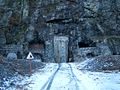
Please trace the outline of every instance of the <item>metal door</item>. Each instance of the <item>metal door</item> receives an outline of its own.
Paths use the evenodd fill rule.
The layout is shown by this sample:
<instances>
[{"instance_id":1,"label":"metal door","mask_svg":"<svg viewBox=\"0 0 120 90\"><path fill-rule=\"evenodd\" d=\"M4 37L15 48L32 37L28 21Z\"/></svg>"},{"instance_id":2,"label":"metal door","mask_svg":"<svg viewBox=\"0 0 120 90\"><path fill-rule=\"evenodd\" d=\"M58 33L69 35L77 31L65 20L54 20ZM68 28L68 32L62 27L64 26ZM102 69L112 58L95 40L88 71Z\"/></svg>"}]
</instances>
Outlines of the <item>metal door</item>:
<instances>
[{"instance_id":1,"label":"metal door","mask_svg":"<svg viewBox=\"0 0 120 90\"><path fill-rule=\"evenodd\" d=\"M54 39L54 54L56 63L63 63L67 62L68 56L68 37L64 36L55 36Z\"/></svg>"}]
</instances>

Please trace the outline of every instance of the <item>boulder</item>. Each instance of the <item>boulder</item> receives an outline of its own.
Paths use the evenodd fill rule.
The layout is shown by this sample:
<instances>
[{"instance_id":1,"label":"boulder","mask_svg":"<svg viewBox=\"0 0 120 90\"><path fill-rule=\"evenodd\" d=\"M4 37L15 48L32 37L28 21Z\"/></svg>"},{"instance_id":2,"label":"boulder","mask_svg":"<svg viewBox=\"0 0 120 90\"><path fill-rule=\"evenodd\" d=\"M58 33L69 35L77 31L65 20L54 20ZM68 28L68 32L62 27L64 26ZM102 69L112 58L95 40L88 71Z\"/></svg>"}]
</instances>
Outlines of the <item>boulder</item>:
<instances>
[{"instance_id":1,"label":"boulder","mask_svg":"<svg viewBox=\"0 0 120 90\"><path fill-rule=\"evenodd\" d=\"M7 58L7 60L11 61L16 60L17 60L17 56L16 53L8 53Z\"/></svg>"}]
</instances>

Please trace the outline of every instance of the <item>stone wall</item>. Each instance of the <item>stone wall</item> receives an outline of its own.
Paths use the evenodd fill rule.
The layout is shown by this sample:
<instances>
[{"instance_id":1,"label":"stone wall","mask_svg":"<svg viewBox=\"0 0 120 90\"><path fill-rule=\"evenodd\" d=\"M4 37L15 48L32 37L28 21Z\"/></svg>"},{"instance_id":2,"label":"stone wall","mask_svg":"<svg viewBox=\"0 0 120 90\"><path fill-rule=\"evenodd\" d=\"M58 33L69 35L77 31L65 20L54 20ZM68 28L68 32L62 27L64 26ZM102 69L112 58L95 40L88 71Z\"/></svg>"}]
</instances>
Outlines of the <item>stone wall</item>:
<instances>
[{"instance_id":1,"label":"stone wall","mask_svg":"<svg viewBox=\"0 0 120 90\"><path fill-rule=\"evenodd\" d=\"M68 49L70 58L73 58L72 54L73 55L76 51L78 46L78 42L84 41L85 42L89 42L89 40L91 40L98 43L100 42L104 42L104 39L101 40L100 37L114 35L119 36L120 32L120 5L119 0L0 0L0 17L2 18L0 21L0 41L4 41L2 42L3 46L4 44L8 45L11 44L22 45L24 46L27 42L27 44L33 40L37 40L35 39L41 40L45 42L45 50L44 48L45 53L44 54L43 53L44 61L48 61L53 60L54 54L53 56L54 51L53 42L54 36L68 36L69 38L69 45ZM25 55L28 51L29 53L28 46L28 45L22 48ZM110 50L114 50L115 49L111 49L115 46L110 46ZM93 39L93 37L98 37ZM120 52L120 51L116 51L116 52Z\"/></svg>"},{"instance_id":2,"label":"stone wall","mask_svg":"<svg viewBox=\"0 0 120 90\"><path fill-rule=\"evenodd\" d=\"M74 53L74 58L75 60L73 61L79 62L89 58L94 58L96 56L100 55L100 51L99 48L95 47L89 47L85 48L81 48L77 49L75 55Z\"/></svg>"},{"instance_id":3,"label":"stone wall","mask_svg":"<svg viewBox=\"0 0 120 90\"><path fill-rule=\"evenodd\" d=\"M15 53L19 56L17 57L21 59L22 57L23 59L23 53L24 49L23 51L23 45L6 45L3 47L1 47L0 52L1 55L7 56L7 54L11 53Z\"/></svg>"}]
</instances>

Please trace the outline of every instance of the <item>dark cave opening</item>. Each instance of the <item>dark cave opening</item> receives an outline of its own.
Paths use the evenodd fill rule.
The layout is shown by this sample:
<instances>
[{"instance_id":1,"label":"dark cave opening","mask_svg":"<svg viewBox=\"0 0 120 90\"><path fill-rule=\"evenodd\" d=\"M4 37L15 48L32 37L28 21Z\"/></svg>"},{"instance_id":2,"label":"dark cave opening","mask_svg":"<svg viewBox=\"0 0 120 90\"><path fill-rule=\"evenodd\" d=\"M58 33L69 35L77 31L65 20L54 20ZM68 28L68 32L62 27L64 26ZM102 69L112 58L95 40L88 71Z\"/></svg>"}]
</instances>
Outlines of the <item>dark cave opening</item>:
<instances>
[{"instance_id":1,"label":"dark cave opening","mask_svg":"<svg viewBox=\"0 0 120 90\"><path fill-rule=\"evenodd\" d=\"M96 43L90 40L86 41L78 42L78 44L79 48L83 48L92 47L96 47Z\"/></svg>"},{"instance_id":2,"label":"dark cave opening","mask_svg":"<svg viewBox=\"0 0 120 90\"><path fill-rule=\"evenodd\" d=\"M78 44L79 48L90 47L90 45L86 43L82 42L79 42Z\"/></svg>"},{"instance_id":3,"label":"dark cave opening","mask_svg":"<svg viewBox=\"0 0 120 90\"><path fill-rule=\"evenodd\" d=\"M34 58L36 59L40 59L42 63L43 61L44 63L43 56L43 55L39 53L33 53Z\"/></svg>"},{"instance_id":4,"label":"dark cave opening","mask_svg":"<svg viewBox=\"0 0 120 90\"><path fill-rule=\"evenodd\" d=\"M74 62L73 56L73 52L70 50L68 50L68 58L67 63L72 62Z\"/></svg>"},{"instance_id":5,"label":"dark cave opening","mask_svg":"<svg viewBox=\"0 0 120 90\"><path fill-rule=\"evenodd\" d=\"M45 44L44 41L43 41L39 39L35 40L33 40L29 42L29 48L36 49L41 49L45 48Z\"/></svg>"},{"instance_id":6,"label":"dark cave opening","mask_svg":"<svg viewBox=\"0 0 120 90\"><path fill-rule=\"evenodd\" d=\"M60 23L66 19L54 19L52 20L46 21L46 23Z\"/></svg>"},{"instance_id":7,"label":"dark cave opening","mask_svg":"<svg viewBox=\"0 0 120 90\"><path fill-rule=\"evenodd\" d=\"M91 53L87 53L86 55L89 59L90 58L97 56L92 52Z\"/></svg>"}]
</instances>

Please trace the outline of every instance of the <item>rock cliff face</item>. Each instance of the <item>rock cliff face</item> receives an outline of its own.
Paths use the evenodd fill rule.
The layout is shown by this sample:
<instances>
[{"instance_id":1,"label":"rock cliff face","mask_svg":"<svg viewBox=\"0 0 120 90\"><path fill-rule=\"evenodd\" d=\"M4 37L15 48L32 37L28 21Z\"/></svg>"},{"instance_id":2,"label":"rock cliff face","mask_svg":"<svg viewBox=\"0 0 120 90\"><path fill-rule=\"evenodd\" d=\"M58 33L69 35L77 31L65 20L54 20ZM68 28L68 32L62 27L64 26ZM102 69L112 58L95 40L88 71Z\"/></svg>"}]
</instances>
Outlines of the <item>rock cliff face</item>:
<instances>
[{"instance_id":1,"label":"rock cliff face","mask_svg":"<svg viewBox=\"0 0 120 90\"><path fill-rule=\"evenodd\" d=\"M24 55L28 53L31 49L32 47L32 52L39 57L44 61L49 61L54 62L54 46L53 42L54 36L66 36L69 38L68 55L69 59L76 60L73 58L77 57L77 55L76 50L79 48L83 48L82 45L86 47L97 47L97 45L104 42L109 47L111 51L111 54L120 54L120 51L118 51L120 43L119 35L120 33L120 4L119 0L0 0L0 45L1 49L4 48L4 45L22 45L23 47L22 52L23 50ZM0 52L3 53L3 51ZM97 48L100 49L102 48Z\"/></svg>"}]
</instances>

